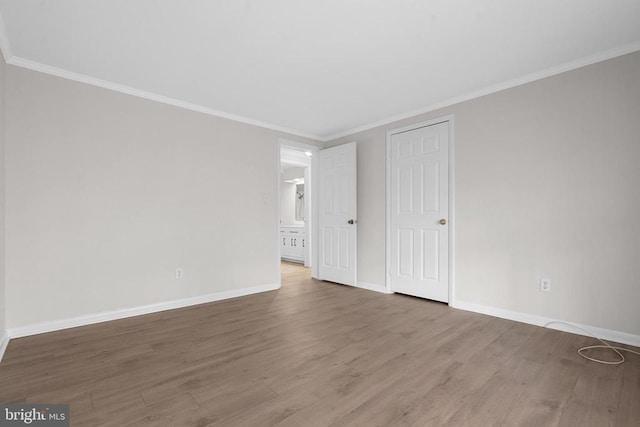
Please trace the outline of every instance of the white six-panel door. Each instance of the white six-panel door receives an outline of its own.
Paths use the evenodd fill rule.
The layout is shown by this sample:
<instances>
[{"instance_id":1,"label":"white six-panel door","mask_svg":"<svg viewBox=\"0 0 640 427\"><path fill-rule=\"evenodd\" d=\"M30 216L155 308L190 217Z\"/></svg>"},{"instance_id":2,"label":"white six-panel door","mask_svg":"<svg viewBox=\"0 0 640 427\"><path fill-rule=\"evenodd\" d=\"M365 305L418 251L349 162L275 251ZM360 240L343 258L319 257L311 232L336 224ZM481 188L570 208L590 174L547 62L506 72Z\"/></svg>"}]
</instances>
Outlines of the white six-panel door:
<instances>
[{"instance_id":1,"label":"white six-panel door","mask_svg":"<svg viewBox=\"0 0 640 427\"><path fill-rule=\"evenodd\" d=\"M356 142L318 151L319 163L318 171L319 185L319 267L318 271L319 279L355 286L356 282L356 245L357 239L356 202Z\"/></svg>"},{"instance_id":2,"label":"white six-panel door","mask_svg":"<svg viewBox=\"0 0 640 427\"><path fill-rule=\"evenodd\" d=\"M449 190L448 174L449 158L449 122L445 122L390 135L390 142L390 251L390 291L411 295L448 303L449 298L448 261L449 234L448 229L449 202L448 198Z\"/></svg>"}]
</instances>

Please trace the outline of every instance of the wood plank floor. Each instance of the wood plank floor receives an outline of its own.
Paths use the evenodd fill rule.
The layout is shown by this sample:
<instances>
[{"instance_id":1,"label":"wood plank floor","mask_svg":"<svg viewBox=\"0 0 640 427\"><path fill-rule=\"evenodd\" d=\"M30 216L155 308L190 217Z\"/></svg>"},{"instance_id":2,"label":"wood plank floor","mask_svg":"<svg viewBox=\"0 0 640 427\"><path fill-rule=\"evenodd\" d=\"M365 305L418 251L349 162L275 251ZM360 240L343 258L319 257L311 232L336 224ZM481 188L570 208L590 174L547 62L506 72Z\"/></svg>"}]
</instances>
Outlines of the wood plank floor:
<instances>
[{"instance_id":1,"label":"wood plank floor","mask_svg":"<svg viewBox=\"0 0 640 427\"><path fill-rule=\"evenodd\" d=\"M588 338L453 309L445 305L400 295L386 295L309 279L309 269L283 262L283 287L278 291L12 340L0 367L0 402L70 403L72 426L339 426L343 425L366 426L386 425L447 426L640 426L640 358L631 355L626 365L606 366L587 361L576 355L576 348L594 342Z\"/></svg>"}]
</instances>

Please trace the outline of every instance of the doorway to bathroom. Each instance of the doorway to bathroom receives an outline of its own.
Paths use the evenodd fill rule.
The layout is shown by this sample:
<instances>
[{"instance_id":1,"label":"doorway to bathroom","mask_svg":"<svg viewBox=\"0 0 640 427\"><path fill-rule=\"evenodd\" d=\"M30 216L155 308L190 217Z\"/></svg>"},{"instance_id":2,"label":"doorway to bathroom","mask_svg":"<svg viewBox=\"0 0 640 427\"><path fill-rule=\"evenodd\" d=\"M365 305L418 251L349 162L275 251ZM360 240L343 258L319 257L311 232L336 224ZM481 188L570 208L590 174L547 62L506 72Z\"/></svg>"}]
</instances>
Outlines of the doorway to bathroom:
<instances>
[{"instance_id":1,"label":"doorway to bathroom","mask_svg":"<svg viewBox=\"0 0 640 427\"><path fill-rule=\"evenodd\" d=\"M312 195L314 190L312 169L315 162L314 156L317 152L318 147L287 140L279 139L280 163L278 180L279 190L279 217L278 234L279 258L284 267L288 265L293 268L282 268L282 274L305 266L310 275L314 265L313 232L314 214L313 199Z\"/></svg>"}]
</instances>

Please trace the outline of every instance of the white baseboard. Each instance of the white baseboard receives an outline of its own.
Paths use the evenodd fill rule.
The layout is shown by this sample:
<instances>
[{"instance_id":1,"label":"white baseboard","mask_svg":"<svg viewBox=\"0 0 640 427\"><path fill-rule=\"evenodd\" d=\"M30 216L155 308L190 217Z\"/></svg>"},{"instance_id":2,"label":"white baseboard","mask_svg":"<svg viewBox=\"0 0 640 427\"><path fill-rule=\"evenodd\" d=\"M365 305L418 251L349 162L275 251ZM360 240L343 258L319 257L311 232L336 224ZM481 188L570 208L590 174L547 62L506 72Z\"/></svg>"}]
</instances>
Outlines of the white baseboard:
<instances>
[{"instance_id":1,"label":"white baseboard","mask_svg":"<svg viewBox=\"0 0 640 427\"><path fill-rule=\"evenodd\" d=\"M154 304L118 310L104 312L71 318L52 321L14 328L9 329L7 332L8 338L15 338L82 326L130 317L206 303L238 297L279 289L281 285L276 283L231 290Z\"/></svg>"},{"instance_id":2,"label":"white baseboard","mask_svg":"<svg viewBox=\"0 0 640 427\"><path fill-rule=\"evenodd\" d=\"M0 330L0 362L1 362L8 345L9 341L9 338L6 331L2 330L1 332Z\"/></svg>"},{"instance_id":3,"label":"white baseboard","mask_svg":"<svg viewBox=\"0 0 640 427\"><path fill-rule=\"evenodd\" d=\"M598 337L605 340L640 347L640 335L639 335L587 325L562 320L502 309L496 307L486 306L479 304L461 301L457 300L452 307L454 308L488 315L543 327L550 322L562 322L567 324L562 324L554 323L546 327L580 335L585 335L582 331L573 328L569 325L574 325L589 332Z\"/></svg>"},{"instance_id":4,"label":"white baseboard","mask_svg":"<svg viewBox=\"0 0 640 427\"><path fill-rule=\"evenodd\" d=\"M385 286L366 282L358 281L357 283L357 287L360 288L369 290L386 294L390 294L387 291Z\"/></svg>"}]
</instances>

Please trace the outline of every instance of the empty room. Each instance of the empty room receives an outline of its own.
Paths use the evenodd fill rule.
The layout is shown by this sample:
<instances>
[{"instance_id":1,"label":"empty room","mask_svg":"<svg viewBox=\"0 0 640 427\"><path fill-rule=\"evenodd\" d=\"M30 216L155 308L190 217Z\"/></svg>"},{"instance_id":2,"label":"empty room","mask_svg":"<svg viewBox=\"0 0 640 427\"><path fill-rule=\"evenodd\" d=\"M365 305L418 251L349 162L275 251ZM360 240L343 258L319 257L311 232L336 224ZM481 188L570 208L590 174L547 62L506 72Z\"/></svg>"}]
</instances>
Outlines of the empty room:
<instances>
[{"instance_id":1,"label":"empty room","mask_svg":"<svg viewBox=\"0 0 640 427\"><path fill-rule=\"evenodd\" d=\"M342 1L0 0L0 426L640 426L640 0L492 1Z\"/></svg>"}]
</instances>

